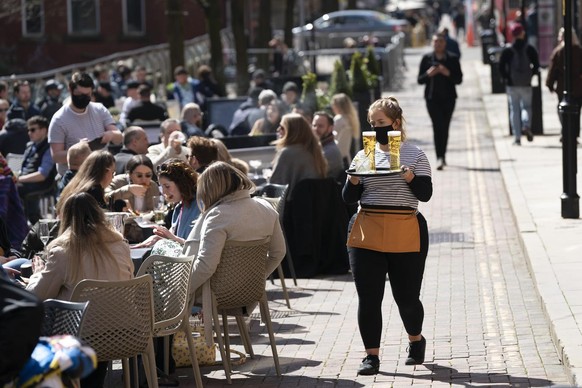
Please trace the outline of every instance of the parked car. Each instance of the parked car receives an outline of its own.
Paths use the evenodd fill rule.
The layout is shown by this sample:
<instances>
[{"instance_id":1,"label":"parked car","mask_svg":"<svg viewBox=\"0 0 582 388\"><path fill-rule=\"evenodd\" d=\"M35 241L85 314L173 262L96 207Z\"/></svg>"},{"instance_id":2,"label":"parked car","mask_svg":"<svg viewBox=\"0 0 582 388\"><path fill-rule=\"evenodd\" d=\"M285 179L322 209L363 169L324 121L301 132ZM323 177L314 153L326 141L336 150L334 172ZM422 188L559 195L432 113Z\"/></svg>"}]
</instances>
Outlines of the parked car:
<instances>
[{"instance_id":1,"label":"parked car","mask_svg":"<svg viewBox=\"0 0 582 388\"><path fill-rule=\"evenodd\" d=\"M343 10L326 14L317 19L312 23L293 28L292 31L296 40L303 39L305 43L301 46L305 48L339 48L343 47L343 42L345 38L350 37L357 41L365 36L374 37L377 39L377 45L383 46L389 43L392 36L400 32L408 33L410 28L408 21L394 18L380 12L369 10ZM315 41L315 47L310 43Z\"/></svg>"}]
</instances>

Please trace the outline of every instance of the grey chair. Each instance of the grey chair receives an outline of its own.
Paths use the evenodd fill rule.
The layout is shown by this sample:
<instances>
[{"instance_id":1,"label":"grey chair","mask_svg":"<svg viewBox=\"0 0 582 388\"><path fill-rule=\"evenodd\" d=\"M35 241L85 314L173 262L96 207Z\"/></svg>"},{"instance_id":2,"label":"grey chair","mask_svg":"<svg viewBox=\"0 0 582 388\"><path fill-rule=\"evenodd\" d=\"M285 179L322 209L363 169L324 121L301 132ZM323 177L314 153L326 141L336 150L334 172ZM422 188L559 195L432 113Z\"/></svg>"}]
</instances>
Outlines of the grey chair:
<instances>
[{"instance_id":1,"label":"grey chair","mask_svg":"<svg viewBox=\"0 0 582 388\"><path fill-rule=\"evenodd\" d=\"M153 277L154 309L154 337L164 337L164 372L169 373L169 336L180 331L184 333L187 341L196 385L199 388L203 387L201 375L192 338L192 332L189 321L190 313L189 302L191 273L195 257L175 257L156 255L151 255L140 266L137 276L147 274Z\"/></svg>"},{"instance_id":2,"label":"grey chair","mask_svg":"<svg viewBox=\"0 0 582 388\"><path fill-rule=\"evenodd\" d=\"M55 299L48 299L43 302L44 312L44 316L41 329L41 336L68 335L78 336L82 326L85 312L89 302L77 303Z\"/></svg>"},{"instance_id":3,"label":"grey chair","mask_svg":"<svg viewBox=\"0 0 582 388\"><path fill-rule=\"evenodd\" d=\"M227 382L231 384L230 345L227 317L231 315L236 317L241 337L246 351L254 358L254 355L250 341L250 336L243 318L244 310L249 306L259 302L261 317L267 328L269 335L275 367L278 376L281 375L276 345L265 289L265 269L269 244L269 239L254 241L227 241L223 250L219 264L215 272L209 281L212 295L212 321L225 371ZM222 318L222 326L224 333L224 343L218 315L220 311Z\"/></svg>"}]
</instances>

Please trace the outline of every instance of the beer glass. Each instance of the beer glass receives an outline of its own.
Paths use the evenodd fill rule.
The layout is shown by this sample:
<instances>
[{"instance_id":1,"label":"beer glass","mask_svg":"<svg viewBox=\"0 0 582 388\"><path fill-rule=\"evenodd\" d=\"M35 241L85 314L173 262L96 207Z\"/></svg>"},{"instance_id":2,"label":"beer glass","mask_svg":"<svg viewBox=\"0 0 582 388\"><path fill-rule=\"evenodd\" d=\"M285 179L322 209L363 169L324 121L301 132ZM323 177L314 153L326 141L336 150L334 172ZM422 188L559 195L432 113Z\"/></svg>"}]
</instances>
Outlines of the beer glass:
<instances>
[{"instance_id":1,"label":"beer glass","mask_svg":"<svg viewBox=\"0 0 582 388\"><path fill-rule=\"evenodd\" d=\"M390 170L400 170L400 155L401 135L401 131L388 131L389 146L390 160Z\"/></svg>"},{"instance_id":2,"label":"beer glass","mask_svg":"<svg viewBox=\"0 0 582 388\"><path fill-rule=\"evenodd\" d=\"M364 153L368 159L370 167L369 171L376 172L375 159L376 137L375 131L364 131L362 135L363 135L363 143Z\"/></svg>"}]
</instances>

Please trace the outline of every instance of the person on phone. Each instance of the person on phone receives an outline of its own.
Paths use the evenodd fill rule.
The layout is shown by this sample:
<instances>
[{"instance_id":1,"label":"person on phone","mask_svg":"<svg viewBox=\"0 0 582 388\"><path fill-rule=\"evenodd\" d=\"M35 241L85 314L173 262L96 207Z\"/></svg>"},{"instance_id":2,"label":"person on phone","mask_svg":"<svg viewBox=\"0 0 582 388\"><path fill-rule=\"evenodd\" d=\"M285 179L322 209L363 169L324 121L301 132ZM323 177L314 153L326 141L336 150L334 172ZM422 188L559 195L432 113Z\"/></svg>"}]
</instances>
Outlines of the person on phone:
<instances>
[{"instance_id":1,"label":"person on phone","mask_svg":"<svg viewBox=\"0 0 582 388\"><path fill-rule=\"evenodd\" d=\"M343 189L343 200L349 204L359 203L359 210L352 218L349 225L348 250L350 265L359 300L358 313L358 323L366 354L357 372L362 375L378 374L380 368L379 357L382 329L382 303L388 274L391 289L408 337L409 349L405 365L421 365L425 358L426 340L422 335L424 312L420 297L420 293L429 241L426 220L418 210L418 201L428 202L432 195L431 166L424 152L418 147L408 143L401 106L393 96L376 100L368 109L368 120L376 133L375 161L377 167L389 167L391 158L388 131L400 131L401 140L400 155L401 172L389 175L371 176L359 176L349 175ZM356 156L349 169L355 169L357 161L367 157L363 149Z\"/></svg>"},{"instance_id":2,"label":"person on phone","mask_svg":"<svg viewBox=\"0 0 582 388\"><path fill-rule=\"evenodd\" d=\"M458 56L446 50L446 36L442 33L435 33L432 39L433 51L424 55L421 61L417 81L425 86L424 96L433 127L433 135L437 159L437 170L442 170L446 164L446 155L450 125L456 102L457 95L455 85L461 84L463 76Z\"/></svg>"},{"instance_id":3,"label":"person on phone","mask_svg":"<svg viewBox=\"0 0 582 388\"><path fill-rule=\"evenodd\" d=\"M181 245L183 245L193 227L193 224L200 214L200 210L196 202L196 193L198 174L188 163L181 160L171 159L159 166L157 170L158 180L163 192L166 201L173 206L171 228L159 225L152 226L154 235L134 247L151 247L159 241L163 239L171 240Z\"/></svg>"}]
</instances>

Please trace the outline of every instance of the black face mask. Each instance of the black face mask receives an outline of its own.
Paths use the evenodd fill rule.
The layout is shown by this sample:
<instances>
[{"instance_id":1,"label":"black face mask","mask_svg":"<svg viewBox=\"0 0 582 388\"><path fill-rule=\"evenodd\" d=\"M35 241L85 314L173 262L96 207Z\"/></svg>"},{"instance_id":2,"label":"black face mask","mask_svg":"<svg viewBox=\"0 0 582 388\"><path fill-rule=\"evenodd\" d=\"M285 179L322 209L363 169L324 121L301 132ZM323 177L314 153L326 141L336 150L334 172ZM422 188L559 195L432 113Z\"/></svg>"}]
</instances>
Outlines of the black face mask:
<instances>
[{"instance_id":1,"label":"black face mask","mask_svg":"<svg viewBox=\"0 0 582 388\"><path fill-rule=\"evenodd\" d=\"M91 97L88 95L84 94L76 95L72 94L71 96L72 102L75 107L79 109L84 109L88 106L91 101Z\"/></svg>"},{"instance_id":2,"label":"black face mask","mask_svg":"<svg viewBox=\"0 0 582 388\"><path fill-rule=\"evenodd\" d=\"M394 130L393 125L389 125L387 126L378 127L374 126L373 128L376 134L376 141L382 145L387 145L388 143L388 134L387 136L388 131L390 131Z\"/></svg>"}]
</instances>

